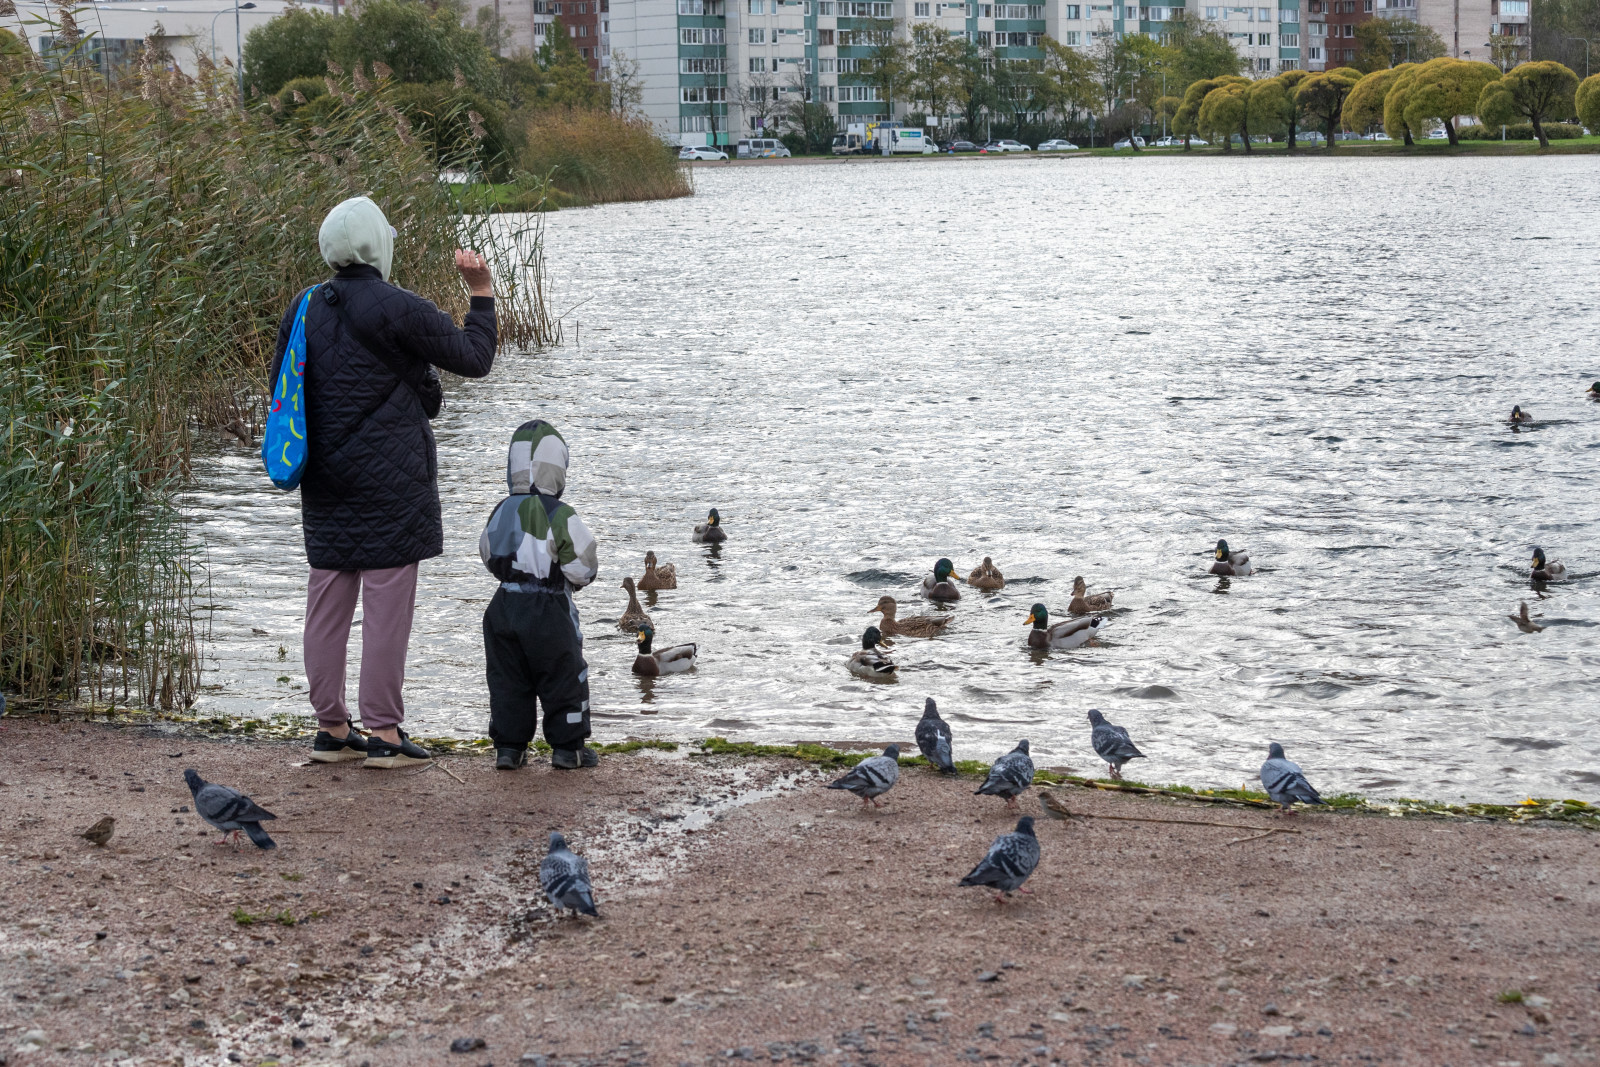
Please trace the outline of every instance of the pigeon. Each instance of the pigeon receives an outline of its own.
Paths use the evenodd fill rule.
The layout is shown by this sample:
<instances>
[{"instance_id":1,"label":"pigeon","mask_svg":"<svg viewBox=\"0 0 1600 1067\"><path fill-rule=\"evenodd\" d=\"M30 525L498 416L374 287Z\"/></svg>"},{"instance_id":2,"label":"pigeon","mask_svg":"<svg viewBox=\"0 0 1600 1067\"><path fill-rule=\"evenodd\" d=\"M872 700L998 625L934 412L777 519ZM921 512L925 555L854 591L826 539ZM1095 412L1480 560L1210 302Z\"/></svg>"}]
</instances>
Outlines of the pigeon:
<instances>
[{"instance_id":1,"label":"pigeon","mask_svg":"<svg viewBox=\"0 0 1600 1067\"><path fill-rule=\"evenodd\" d=\"M1034 766L1029 754L1029 742L1024 739L1019 741L1015 749L1001 757L993 764L984 783L975 791L975 795L991 795L1005 797L1008 810L1017 811L1016 798L1033 783Z\"/></svg>"},{"instance_id":2,"label":"pigeon","mask_svg":"<svg viewBox=\"0 0 1600 1067\"><path fill-rule=\"evenodd\" d=\"M861 798L864 808L869 801L874 807L881 807L876 798L885 793L896 784L899 772L898 763L899 750L897 745L888 745L881 755L863 759L844 776L828 784L827 788L848 790Z\"/></svg>"},{"instance_id":3,"label":"pigeon","mask_svg":"<svg viewBox=\"0 0 1600 1067\"><path fill-rule=\"evenodd\" d=\"M260 825L261 821L275 819L276 816L257 805L252 799L228 787L204 781L193 768L184 770L184 777L192 793L196 812L206 822L224 833L221 843L227 843L230 832L235 842L241 830L262 850L276 849L277 845Z\"/></svg>"},{"instance_id":4,"label":"pigeon","mask_svg":"<svg viewBox=\"0 0 1600 1067\"><path fill-rule=\"evenodd\" d=\"M1509 616L1522 632L1527 633L1541 632L1545 627L1532 621L1530 617L1527 604L1523 600L1520 607L1520 614Z\"/></svg>"},{"instance_id":5,"label":"pigeon","mask_svg":"<svg viewBox=\"0 0 1600 1067\"><path fill-rule=\"evenodd\" d=\"M948 724L939 716L934 699L926 698L924 713L916 728L915 735L919 749L930 765L947 774L956 774L952 759L952 737Z\"/></svg>"},{"instance_id":6,"label":"pigeon","mask_svg":"<svg viewBox=\"0 0 1600 1067\"><path fill-rule=\"evenodd\" d=\"M1269 748L1269 757L1262 766L1258 775L1271 800L1279 804L1284 812L1291 812L1291 805L1295 802L1317 805L1325 803L1316 790L1310 785L1299 766L1286 758L1282 744L1273 741Z\"/></svg>"},{"instance_id":7,"label":"pigeon","mask_svg":"<svg viewBox=\"0 0 1600 1067\"><path fill-rule=\"evenodd\" d=\"M996 889L996 903L1004 903L1009 893L1016 892L1032 892L1021 887L1037 867L1040 855L1040 846L1033 829L1034 819L1030 815L1018 819L1014 832L1002 835L994 840L985 856L959 884L963 886L988 886Z\"/></svg>"},{"instance_id":8,"label":"pigeon","mask_svg":"<svg viewBox=\"0 0 1600 1067\"><path fill-rule=\"evenodd\" d=\"M1091 709L1088 713L1088 720L1092 726L1092 744L1098 755L1107 762L1112 779L1121 779L1121 767L1134 758L1145 758L1143 753L1132 743L1126 728L1107 722L1098 709Z\"/></svg>"},{"instance_id":9,"label":"pigeon","mask_svg":"<svg viewBox=\"0 0 1600 1067\"><path fill-rule=\"evenodd\" d=\"M97 846L105 846L114 834L115 818L111 816L105 816L83 832L79 836Z\"/></svg>"},{"instance_id":10,"label":"pigeon","mask_svg":"<svg viewBox=\"0 0 1600 1067\"><path fill-rule=\"evenodd\" d=\"M586 859L571 852L563 835L553 831L549 837L549 852L538 868L541 887L554 906L598 918Z\"/></svg>"}]
</instances>

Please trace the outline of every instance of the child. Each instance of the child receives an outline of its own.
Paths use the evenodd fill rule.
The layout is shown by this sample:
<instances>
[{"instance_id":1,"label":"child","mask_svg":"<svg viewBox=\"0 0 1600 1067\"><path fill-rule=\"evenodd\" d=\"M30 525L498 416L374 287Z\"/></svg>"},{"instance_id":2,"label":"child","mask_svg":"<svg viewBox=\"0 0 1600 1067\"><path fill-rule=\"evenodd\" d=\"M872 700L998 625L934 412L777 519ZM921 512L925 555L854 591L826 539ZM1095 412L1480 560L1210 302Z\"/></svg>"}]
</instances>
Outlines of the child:
<instances>
[{"instance_id":1,"label":"child","mask_svg":"<svg viewBox=\"0 0 1600 1067\"><path fill-rule=\"evenodd\" d=\"M561 770L596 766L598 755L583 743L590 734L588 670L582 655L582 636L571 592L592 583L598 573L595 538L570 505L561 502L570 455L563 438L547 421L536 420L524 424L512 435L506 475L511 494L495 508L480 538L480 554L487 568L501 581L484 615L483 625L491 708L490 736L496 748L496 769L514 770L522 766L535 728L535 699L544 709L544 737L553 749L552 764Z\"/></svg>"}]
</instances>

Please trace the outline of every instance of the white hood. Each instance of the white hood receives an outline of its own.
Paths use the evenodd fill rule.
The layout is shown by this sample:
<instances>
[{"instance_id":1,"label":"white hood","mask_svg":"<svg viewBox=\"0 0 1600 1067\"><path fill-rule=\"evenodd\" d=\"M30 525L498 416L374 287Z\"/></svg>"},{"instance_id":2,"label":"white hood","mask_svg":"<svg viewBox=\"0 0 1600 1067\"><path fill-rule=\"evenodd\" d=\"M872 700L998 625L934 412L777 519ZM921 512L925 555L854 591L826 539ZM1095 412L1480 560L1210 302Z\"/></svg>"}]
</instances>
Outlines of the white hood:
<instances>
[{"instance_id":1,"label":"white hood","mask_svg":"<svg viewBox=\"0 0 1600 1067\"><path fill-rule=\"evenodd\" d=\"M390 278L394 231L380 208L369 198L363 196L345 200L331 210L320 227L319 240L321 254L327 264L336 269L358 263L377 267L386 281Z\"/></svg>"}]
</instances>

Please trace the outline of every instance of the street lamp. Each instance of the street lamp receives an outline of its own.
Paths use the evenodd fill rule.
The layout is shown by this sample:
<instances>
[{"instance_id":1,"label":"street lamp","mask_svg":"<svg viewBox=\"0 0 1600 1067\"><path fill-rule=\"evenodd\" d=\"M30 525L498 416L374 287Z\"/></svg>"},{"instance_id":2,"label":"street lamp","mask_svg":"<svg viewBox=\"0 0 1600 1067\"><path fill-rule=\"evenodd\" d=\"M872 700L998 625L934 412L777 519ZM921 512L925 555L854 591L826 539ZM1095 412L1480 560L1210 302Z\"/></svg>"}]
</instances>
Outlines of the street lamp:
<instances>
[{"instance_id":1,"label":"street lamp","mask_svg":"<svg viewBox=\"0 0 1600 1067\"><path fill-rule=\"evenodd\" d=\"M1590 75L1590 40L1586 38L1569 36L1565 36L1562 40L1582 40L1585 44L1585 78L1587 79Z\"/></svg>"},{"instance_id":2,"label":"street lamp","mask_svg":"<svg viewBox=\"0 0 1600 1067\"><path fill-rule=\"evenodd\" d=\"M236 1L231 9L223 9L214 16L211 30L212 44L212 62L216 64L216 44L215 33L217 17L231 10L235 14L236 30L236 67L238 86L241 102L244 97L244 91L240 18L239 11L246 9L255 9L258 5L251 0L241 3Z\"/></svg>"}]
</instances>

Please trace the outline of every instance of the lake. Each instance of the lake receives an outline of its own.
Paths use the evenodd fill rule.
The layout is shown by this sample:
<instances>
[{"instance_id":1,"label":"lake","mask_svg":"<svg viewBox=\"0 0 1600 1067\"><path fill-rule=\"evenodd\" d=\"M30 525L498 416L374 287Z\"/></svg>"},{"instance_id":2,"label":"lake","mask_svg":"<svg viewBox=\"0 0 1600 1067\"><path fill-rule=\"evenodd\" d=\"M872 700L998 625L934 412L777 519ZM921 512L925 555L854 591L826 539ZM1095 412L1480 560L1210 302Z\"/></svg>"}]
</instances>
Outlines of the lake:
<instances>
[{"instance_id":1,"label":"lake","mask_svg":"<svg viewBox=\"0 0 1600 1067\"><path fill-rule=\"evenodd\" d=\"M597 738L905 741L930 695L953 727L957 758L991 758L1029 737L1037 764L1105 774L1089 745L1088 708L1126 726L1148 757L1126 768L1135 780L1238 787L1278 739L1323 791L1438 798L1600 797L1599 406L1582 395L1600 371L1594 334L1600 175L1591 156L1545 158L989 159L697 168L694 198L559 212L549 217L547 247L568 344L547 354L503 356L487 381L456 383L437 423L447 553L423 564L408 680L408 726L421 735L482 736L487 720L479 617L495 585L477 560L477 534L504 489L505 445L517 424L543 416L564 432L574 457L567 496L601 541L601 579L581 593ZM305 576L296 497L272 490L250 450L202 456L192 505L211 580L206 686L197 711L249 715L308 710L299 647ZM914 585L944 555L964 574L989 554L1009 581L997 595L965 593L943 638L897 642L898 682L857 681L843 667L883 593L922 613ZM613 626L648 548L679 568L679 587L648 606L662 644L698 642L698 669L651 683L630 675L634 641ZM1025 618L1035 600L1064 616L1074 575L1117 594L1101 646L1037 656L1025 649ZM1250 552L1259 573L1225 582L1205 573L1218 537ZM1526 578L1532 545L1564 560L1575 577L1536 595ZM730 536L719 552L689 542L691 529L715 505ZM1525 600L1545 631L1524 635L1506 618ZM1515 431L1504 420L1515 402L1539 420Z\"/></svg>"}]
</instances>

